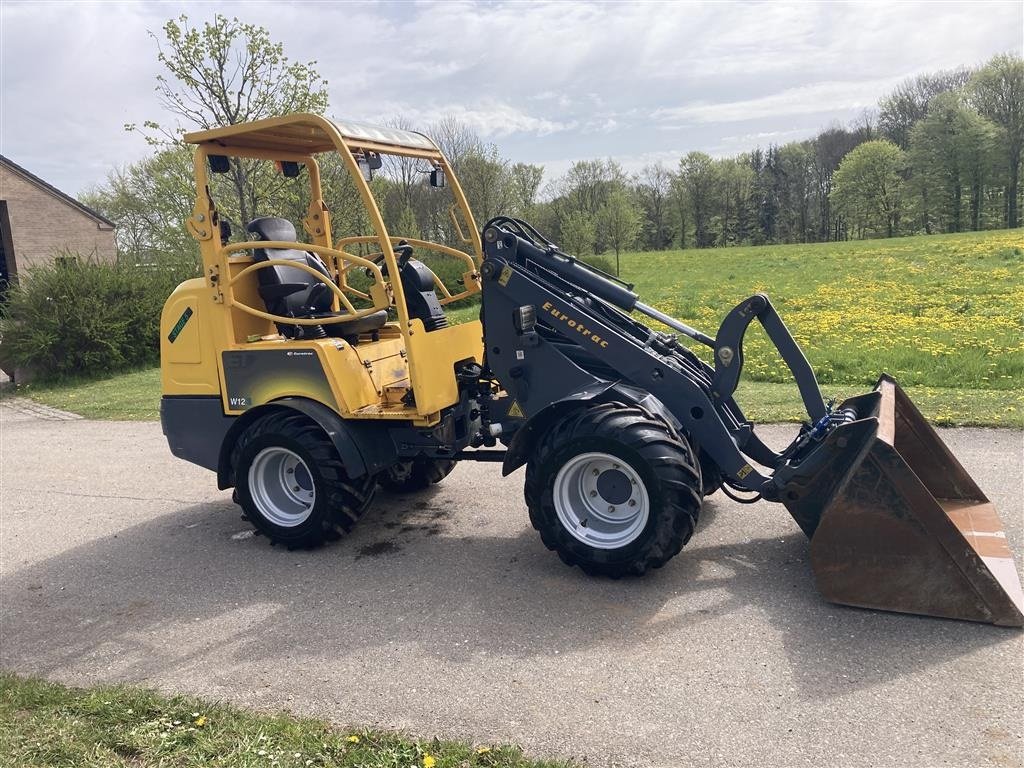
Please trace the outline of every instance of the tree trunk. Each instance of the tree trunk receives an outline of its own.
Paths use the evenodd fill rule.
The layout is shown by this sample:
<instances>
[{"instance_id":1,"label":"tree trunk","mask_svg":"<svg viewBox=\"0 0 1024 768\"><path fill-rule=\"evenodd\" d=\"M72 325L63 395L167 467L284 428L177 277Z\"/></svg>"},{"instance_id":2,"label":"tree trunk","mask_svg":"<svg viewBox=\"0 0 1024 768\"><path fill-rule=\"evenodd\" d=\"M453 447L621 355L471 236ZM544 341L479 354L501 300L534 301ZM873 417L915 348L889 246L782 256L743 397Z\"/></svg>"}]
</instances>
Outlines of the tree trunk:
<instances>
[{"instance_id":1,"label":"tree trunk","mask_svg":"<svg viewBox=\"0 0 1024 768\"><path fill-rule=\"evenodd\" d=\"M237 159L232 159L232 180L234 184L238 198L239 206L240 226L244 229L252 218L254 218L248 205L246 185L247 178L246 173L241 160Z\"/></svg>"},{"instance_id":2,"label":"tree trunk","mask_svg":"<svg viewBox=\"0 0 1024 768\"><path fill-rule=\"evenodd\" d=\"M962 232L961 223L962 195L962 187L957 179L954 189L953 212L953 232Z\"/></svg>"},{"instance_id":3,"label":"tree trunk","mask_svg":"<svg viewBox=\"0 0 1024 768\"><path fill-rule=\"evenodd\" d=\"M981 227L980 220L982 189L980 182L976 181L972 184L971 197L971 227L973 231L980 231Z\"/></svg>"},{"instance_id":4,"label":"tree trunk","mask_svg":"<svg viewBox=\"0 0 1024 768\"><path fill-rule=\"evenodd\" d=\"M927 185L922 185L921 191L922 193L922 217L924 230L926 234L932 234L932 230L928 205L928 190Z\"/></svg>"},{"instance_id":5,"label":"tree trunk","mask_svg":"<svg viewBox=\"0 0 1024 768\"><path fill-rule=\"evenodd\" d=\"M1007 192L1007 224L1008 228L1016 228L1018 225L1018 210L1017 203L1019 172L1021 156L1021 152L1019 148L1015 148L1011 153L1009 173L1009 184Z\"/></svg>"},{"instance_id":6,"label":"tree trunk","mask_svg":"<svg viewBox=\"0 0 1024 768\"><path fill-rule=\"evenodd\" d=\"M822 196L822 204L821 215L822 219L821 226L822 240L827 241L831 239L832 223L832 219L831 204L828 195L832 186L827 184L828 188Z\"/></svg>"}]
</instances>

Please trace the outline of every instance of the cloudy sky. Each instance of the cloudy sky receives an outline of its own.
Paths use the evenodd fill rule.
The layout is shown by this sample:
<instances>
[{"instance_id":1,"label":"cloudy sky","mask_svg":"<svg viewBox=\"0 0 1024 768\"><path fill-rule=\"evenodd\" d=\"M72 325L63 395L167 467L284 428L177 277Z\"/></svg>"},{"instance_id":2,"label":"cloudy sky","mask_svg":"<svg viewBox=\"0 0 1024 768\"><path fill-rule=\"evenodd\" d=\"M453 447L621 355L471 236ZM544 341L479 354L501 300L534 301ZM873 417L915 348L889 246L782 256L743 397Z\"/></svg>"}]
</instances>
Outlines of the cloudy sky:
<instances>
[{"instance_id":1,"label":"cloudy sky","mask_svg":"<svg viewBox=\"0 0 1024 768\"><path fill-rule=\"evenodd\" d=\"M745 3L386 3L270 2L158 3L20 2L1 0L0 15L0 152L73 195L103 180L113 166L141 158L149 151L140 137L123 132L124 123L163 118L153 90L158 68L152 36L167 18L183 13L198 22L220 11L267 27L294 60L314 60L329 84L331 115L373 122L402 114L421 127L444 115L455 115L495 143L512 159L544 164L551 179L574 160L611 155L633 170L653 160L674 164L683 153L697 148L717 156L809 136L826 125L854 120L901 80L918 73L981 63L997 52L1022 51L1023 2Z\"/></svg>"}]
</instances>

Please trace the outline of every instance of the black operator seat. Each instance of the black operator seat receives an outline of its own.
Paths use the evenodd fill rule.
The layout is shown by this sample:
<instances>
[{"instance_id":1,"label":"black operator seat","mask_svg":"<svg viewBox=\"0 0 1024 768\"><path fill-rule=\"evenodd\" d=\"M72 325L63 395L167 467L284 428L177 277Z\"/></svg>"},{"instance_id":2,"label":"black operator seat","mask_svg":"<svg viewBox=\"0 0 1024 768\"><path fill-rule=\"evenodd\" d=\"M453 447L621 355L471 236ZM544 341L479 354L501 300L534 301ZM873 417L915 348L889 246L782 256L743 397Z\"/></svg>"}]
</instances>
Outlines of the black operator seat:
<instances>
[{"instance_id":1,"label":"black operator seat","mask_svg":"<svg viewBox=\"0 0 1024 768\"><path fill-rule=\"evenodd\" d=\"M275 265L257 271L260 295L269 313L281 316L304 319L331 318L346 315L331 310L333 296L329 286L305 270ZM279 333L290 338L321 338L325 336L342 337L354 344L359 335L379 330L387 320L386 309L362 317L340 322L306 326L277 323ZM295 249L255 248L254 261L291 261L309 266L324 275L329 283L333 281L323 261L314 253ZM247 231L256 235L259 240L293 242L297 240L295 228L289 220L276 217L261 217L247 224Z\"/></svg>"}]
</instances>

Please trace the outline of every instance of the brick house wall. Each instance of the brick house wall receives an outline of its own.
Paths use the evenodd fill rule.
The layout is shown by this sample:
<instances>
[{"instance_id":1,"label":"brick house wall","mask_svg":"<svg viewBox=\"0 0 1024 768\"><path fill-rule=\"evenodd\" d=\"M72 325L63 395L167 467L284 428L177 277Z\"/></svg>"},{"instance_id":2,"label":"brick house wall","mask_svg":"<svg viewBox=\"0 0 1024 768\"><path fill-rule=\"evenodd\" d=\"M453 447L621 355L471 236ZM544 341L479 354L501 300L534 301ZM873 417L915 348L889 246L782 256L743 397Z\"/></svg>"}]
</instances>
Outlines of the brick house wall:
<instances>
[{"instance_id":1,"label":"brick house wall","mask_svg":"<svg viewBox=\"0 0 1024 768\"><path fill-rule=\"evenodd\" d=\"M116 258L114 223L0 155L0 227L4 238L3 249L9 271L13 276L35 265L52 261L57 252L66 249L85 258L93 256L98 259L112 261ZM13 260L7 250L13 246ZM6 208L6 220L2 217Z\"/></svg>"}]
</instances>

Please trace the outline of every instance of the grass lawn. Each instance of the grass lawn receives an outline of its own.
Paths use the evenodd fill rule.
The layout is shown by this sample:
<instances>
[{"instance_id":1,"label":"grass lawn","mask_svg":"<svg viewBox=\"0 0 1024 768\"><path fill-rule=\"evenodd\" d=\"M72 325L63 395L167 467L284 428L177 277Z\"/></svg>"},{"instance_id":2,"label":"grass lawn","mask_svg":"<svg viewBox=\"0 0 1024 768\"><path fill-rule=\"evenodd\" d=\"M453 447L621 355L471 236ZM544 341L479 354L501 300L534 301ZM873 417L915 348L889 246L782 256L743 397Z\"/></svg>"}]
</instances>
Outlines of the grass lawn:
<instances>
[{"instance_id":1,"label":"grass lawn","mask_svg":"<svg viewBox=\"0 0 1024 768\"><path fill-rule=\"evenodd\" d=\"M77 768L132 766L230 766L294 768L568 768L568 763L527 760L519 748L506 745L476 746L461 742L420 740L393 733L341 729L322 721L282 714L256 713L191 697L170 697L134 687L74 688L0 672L0 765L30 768L37 766Z\"/></svg>"},{"instance_id":2,"label":"grass lawn","mask_svg":"<svg viewBox=\"0 0 1024 768\"><path fill-rule=\"evenodd\" d=\"M99 380L53 384L31 384L19 388L18 392L48 405L93 419L132 420L153 420L159 417L160 380L159 369L150 369ZM908 393L927 418L937 425L969 425L1011 427L1024 427L1024 393L1007 389L954 389L917 386L907 388ZM737 399L748 418L760 423L798 421L806 418L795 384L747 381L741 381ZM826 395L840 399L867 391L870 385L848 384L844 385L822 385Z\"/></svg>"},{"instance_id":3,"label":"grass lawn","mask_svg":"<svg viewBox=\"0 0 1024 768\"><path fill-rule=\"evenodd\" d=\"M1024 236L1021 229L850 242L623 254L623 277L633 282L645 302L713 335L726 312L754 291L768 293L815 368L826 395L841 397L866 391L882 371L895 375L928 418L939 424L966 424L1021 427L1024 421ZM160 380L156 371L141 371L101 381L29 386L21 391L42 402L92 418L156 419ZM755 421L799 420L802 413L795 386L767 338L754 323L744 342L746 361L737 400ZM454 309L453 318L461 322L478 314L477 306ZM693 349L707 359L707 349L697 345Z\"/></svg>"},{"instance_id":4,"label":"grass lawn","mask_svg":"<svg viewBox=\"0 0 1024 768\"><path fill-rule=\"evenodd\" d=\"M755 291L767 293L825 384L871 384L882 370L894 375L904 386L975 389L1020 389L1024 384L1024 230L1000 231L837 243L627 255L622 272L649 304L713 335L726 311ZM747 336L744 376L755 381L786 381L788 375L762 332Z\"/></svg>"},{"instance_id":5,"label":"grass lawn","mask_svg":"<svg viewBox=\"0 0 1024 768\"><path fill-rule=\"evenodd\" d=\"M154 420L159 418L159 404L161 389L159 367L116 375L102 379L65 381L52 383L32 383L17 387L17 393L31 398L39 402L92 419L135 420Z\"/></svg>"}]
</instances>

